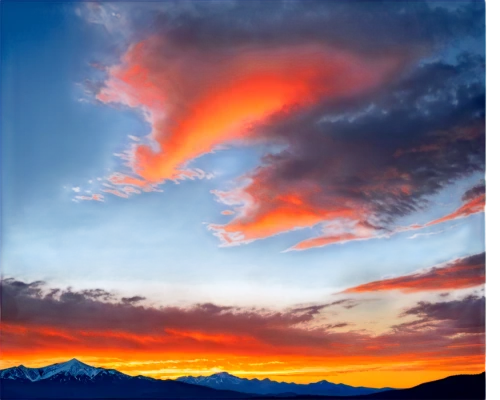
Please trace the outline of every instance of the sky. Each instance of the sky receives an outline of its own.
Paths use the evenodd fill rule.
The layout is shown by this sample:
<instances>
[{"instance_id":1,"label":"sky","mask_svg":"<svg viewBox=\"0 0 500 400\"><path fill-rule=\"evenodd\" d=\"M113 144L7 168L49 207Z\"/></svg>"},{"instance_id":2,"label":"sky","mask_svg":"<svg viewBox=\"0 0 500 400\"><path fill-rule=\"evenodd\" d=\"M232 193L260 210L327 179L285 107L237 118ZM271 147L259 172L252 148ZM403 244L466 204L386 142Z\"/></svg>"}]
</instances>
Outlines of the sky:
<instances>
[{"instance_id":1,"label":"sky","mask_svg":"<svg viewBox=\"0 0 500 400\"><path fill-rule=\"evenodd\" d=\"M92 364L160 378L228 372L241 376L300 382L327 380L355 385L405 387L454 374L484 371L485 42L483 1L403 1L202 1L144 2L2 2L1 22L1 180L2 368L17 365L38 366L75 357Z\"/></svg>"}]
</instances>

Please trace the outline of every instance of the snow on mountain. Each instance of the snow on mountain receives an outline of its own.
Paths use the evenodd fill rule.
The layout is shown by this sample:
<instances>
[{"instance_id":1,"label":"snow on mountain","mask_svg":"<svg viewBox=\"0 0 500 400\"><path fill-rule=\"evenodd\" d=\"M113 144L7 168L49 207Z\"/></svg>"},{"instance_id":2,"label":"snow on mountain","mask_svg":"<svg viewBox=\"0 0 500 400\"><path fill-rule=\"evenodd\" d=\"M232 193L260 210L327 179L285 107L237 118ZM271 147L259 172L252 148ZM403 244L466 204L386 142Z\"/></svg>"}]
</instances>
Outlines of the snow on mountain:
<instances>
[{"instance_id":1,"label":"snow on mountain","mask_svg":"<svg viewBox=\"0 0 500 400\"><path fill-rule=\"evenodd\" d=\"M42 381L58 384L84 384L89 383L110 384L114 387L131 384L133 386L165 384L169 382L146 377L133 377L114 370L90 366L75 359L65 362L55 364L40 368L28 368L22 365L0 371L0 378L5 381L23 384ZM185 383L213 389L234 391L242 393L270 395L268 394L281 395L285 394L312 395L351 396L373 393L388 389L377 389L362 387L355 387L323 381L307 384L301 384L273 381L269 379L252 379L240 378L225 372L221 372L208 376L188 376L177 378L178 384Z\"/></svg>"},{"instance_id":2,"label":"snow on mountain","mask_svg":"<svg viewBox=\"0 0 500 400\"><path fill-rule=\"evenodd\" d=\"M126 378L128 376L117 371L116 370L92 367L76 359L72 359L66 362L58 363L40 368L28 368L22 365L6 369L0 371L0 378L4 379L19 380L28 380L32 382L49 379L65 381L67 380L90 381L94 380L98 377L105 377Z\"/></svg>"},{"instance_id":3,"label":"snow on mountain","mask_svg":"<svg viewBox=\"0 0 500 400\"><path fill-rule=\"evenodd\" d=\"M16 379L35 381L40 378L40 373L38 369L30 368L25 367L23 364L19 366L10 368L0 371L0 378L7 379L18 380Z\"/></svg>"},{"instance_id":4,"label":"snow on mountain","mask_svg":"<svg viewBox=\"0 0 500 400\"><path fill-rule=\"evenodd\" d=\"M242 379L226 372L220 372L207 377L203 376L197 377L193 377L191 376L178 378L177 380L187 383L203 385L204 386L226 384L232 384L237 385L241 383Z\"/></svg>"}]
</instances>

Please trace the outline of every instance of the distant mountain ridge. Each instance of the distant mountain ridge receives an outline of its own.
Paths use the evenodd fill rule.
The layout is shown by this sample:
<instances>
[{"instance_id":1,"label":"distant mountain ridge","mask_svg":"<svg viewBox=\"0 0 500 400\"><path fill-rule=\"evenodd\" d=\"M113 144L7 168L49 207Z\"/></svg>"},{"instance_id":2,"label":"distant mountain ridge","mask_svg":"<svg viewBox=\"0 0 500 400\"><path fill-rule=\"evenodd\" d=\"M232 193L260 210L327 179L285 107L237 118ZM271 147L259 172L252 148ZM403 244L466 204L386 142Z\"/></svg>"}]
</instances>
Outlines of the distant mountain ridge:
<instances>
[{"instance_id":1,"label":"distant mountain ridge","mask_svg":"<svg viewBox=\"0 0 500 400\"><path fill-rule=\"evenodd\" d=\"M355 396L376 393L384 391L391 390L391 388L382 388L382 389L363 387L355 387L342 384L337 384L329 382L325 380L313 383L303 384L280 382L273 381L267 378L262 380L241 378L230 374L226 372L222 372L207 376L197 376L199 377L187 376L177 378L177 381L204 386L220 390L231 390L250 394L269 395L279 395L286 394L307 395L338 396Z\"/></svg>"},{"instance_id":2,"label":"distant mountain ridge","mask_svg":"<svg viewBox=\"0 0 500 400\"><path fill-rule=\"evenodd\" d=\"M4 400L11 399L87 399L212 399L278 399L282 398L299 399L353 399L418 400L483 400L485 396L485 374L451 376L440 380L424 383L409 389L381 389L357 388L325 381L307 384L276 382L266 379L261 380L240 378L224 372L205 377L183 377L176 380L159 380L142 376L130 376L115 370L89 366L73 358L67 362L55 364L40 368L29 368L22 365L6 369L0 371L0 398ZM376 390L370 393L351 395L352 390ZM337 390L337 395L319 394L320 390L330 391ZM239 388L236 390L221 390L226 387ZM219 390L207 385L220 386ZM245 392L251 387L254 392Z\"/></svg>"}]
</instances>

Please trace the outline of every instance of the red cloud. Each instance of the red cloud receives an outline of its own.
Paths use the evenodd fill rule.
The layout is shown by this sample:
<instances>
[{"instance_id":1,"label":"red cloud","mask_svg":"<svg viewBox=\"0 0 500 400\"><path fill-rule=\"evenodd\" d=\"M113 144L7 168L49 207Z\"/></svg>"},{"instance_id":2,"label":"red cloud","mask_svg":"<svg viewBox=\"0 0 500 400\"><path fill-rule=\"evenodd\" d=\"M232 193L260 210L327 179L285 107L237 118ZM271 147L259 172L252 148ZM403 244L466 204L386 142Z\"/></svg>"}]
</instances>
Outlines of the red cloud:
<instances>
[{"instance_id":1,"label":"red cloud","mask_svg":"<svg viewBox=\"0 0 500 400\"><path fill-rule=\"evenodd\" d=\"M471 199L466 201L463 205L453 212L438 219L432 221L424 225L426 226L430 226L444 222L461 218L467 217L473 214L479 213L484 211L486 197L484 193L483 193Z\"/></svg>"},{"instance_id":2,"label":"red cloud","mask_svg":"<svg viewBox=\"0 0 500 400\"><path fill-rule=\"evenodd\" d=\"M351 288L346 290L345 293L357 293L396 290L400 290L404 292L414 292L457 289L467 288L481 285L485 283L485 252L474 256L458 259L440 267L436 267L404 276L372 282Z\"/></svg>"},{"instance_id":3,"label":"red cloud","mask_svg":"<svg viewBox=\"0 0 500 400\"><path fill-rule=\"evenodd\" d=\"M381 61L361 57L322 45L298 45L276 48L261 46L234 51L223 50L212 53L202 50L178 48L162 36L156 36L132 46L123 58L123 63L110 69L110 77L96 98L106 103L115 102L142 108L152 126L152 134L158 145L155 149L147 145L134 145L131 160L134 170L145 182L135 182L137 186L171 180L199 176L199 172L191 170L186 165L193 159L213 150L217 145L236 140L249 140L252 135L253 127L278 112L294 106L303 106L327 97L331 98L350 96L375 86L395 67L395 61L389 57Z\"/></svg>"},{"instance_id":4,"label":"red cloud","mask_svg":"<svg viewBox=\"0 0 500 400\"><path fill-rule=\"evenodd\" d=\"M485 203L485 189L484 185L477 185L466 192L462 198L464 203L456 210L451 213L422 225L415 224L407 227L403 227L390 231L384 230L366 223L358 222L363 220L363 216L359 211L356 219L350 221L339 229L330 230L330 227L336 223L324 224L323 231L321 235L302 241L294 246L289 250L302 250L334 244L339 244L356 240L363 240L377 238L388 237L401 232L420 229L456 219L468 217L470 215L484 211ZM400 188L404 192L404 187Z\"/></svg>"},{"instance_id":5,"label":"red cloud","mask_svg":"<svg viewBox=\"0 0 500 400\"><path fill-rule=\"evenodd\" d=\"M7 279L2 281L2 352L6 359L27 359L35 354L66 357L84 353L90 356L163 357L174 354L195 354L200 358L247 356L280 358L295 357L304 365L326 366L341 363L348 365L384 365L389 368L395 364L406 363L409 358L416 362L414 369L461 368L465 365L479 369L484 368L484 297L470 296L464 299L435 303L421 302L403 312L401 318L413 318L376 335L365 330L338 331L345 323L333 320L325 321L320 311L340 304L349 311L355 303L348 299L340 300L332 303L295 308L281 311L246 309L208 304L200 304L184 308L171 306L158 308L136 305L128 301L116 301L111 294L99 289L76 292L69 290L48 289L40 282L28 283Z\"/></svg>"},{"instance_id":6,"label":"red cloud","mask_svg":"<svg viewBox=\"0 0 500 400\"><path fill-rule=\"evenodd\" d=\"M322 5L319 13L296 5L281 7L279 2L265 11L265 19L257 9L250 12L246 4L208 13L204 7L170 12L155 10L156 19L146 30L126 38L143 37L145 32L157 32L127 49L120 64L107 69L109 76L103 88L94 84L91 90L98 90L97 98L104 103L119 103L142 109L151 125L153 142L146 143L133 137L130 151L118 155L126 160L133 173L109 179L114 186L133 185L142 191L155 190L153 186L167 180L204 177L203 171L192 169L190 161L227 143L277 140L282 146L276 153L274 148L256 171L245 176L253 182L236 192L242 194L227 224L210 226L226 245L242 243L295 229L315 226L323 230L320 236L297 244L295 250L382 236L386 231L368 225L373 224L391 228L396 217L410 214L423 204L422 200L470 173L482 170L484 157L483 89L480 83L471 84L470 76L478 76L485 69L481 57L464 57L450 65L442 60L420 63L443 37L411 34L406 42L379 39L373 32L373 25L392 33L392 20L385 11L378 16L370 8L367 26L346 20L345 9ZM307 182L314 182L316 194L302 193ZM346 225L344 230L332 230L330 225L340 220ZM273 164L283 164L282 170L272 175ZM220 198L236 197L234 193L219 194ZM134 23L129 28L135 31L142 25ZM380 16L385 23L372 23ZM291 122L280 127L283 118ZM447 95L453 93L453 102Z\"/></svg>"}]
</instances>

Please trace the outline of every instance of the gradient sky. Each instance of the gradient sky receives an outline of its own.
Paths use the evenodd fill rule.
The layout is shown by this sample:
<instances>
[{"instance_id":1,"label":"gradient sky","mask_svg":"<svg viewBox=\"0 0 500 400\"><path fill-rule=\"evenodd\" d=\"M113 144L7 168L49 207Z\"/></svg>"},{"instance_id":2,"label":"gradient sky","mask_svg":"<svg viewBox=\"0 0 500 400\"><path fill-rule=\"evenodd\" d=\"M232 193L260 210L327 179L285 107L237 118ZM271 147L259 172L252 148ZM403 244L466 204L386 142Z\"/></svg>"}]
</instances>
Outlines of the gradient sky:
<instances>
[{"instance_id":1,"label":"gradient sky","mask_svg":"<svg viewBox=\"0 0 500 400\"><path fill-rule=\"evenodd\" d=\"M484 266L485 140L484 3L479 1L414 2L266 1L119 2L3 2L1 35L2 91L2 366L42 364L72 358L132 373L164 378L226 371L243 376L303 382L325 379L355 385L404 387L453 374L484 371Z\"/></svg>"}]
</instances>

